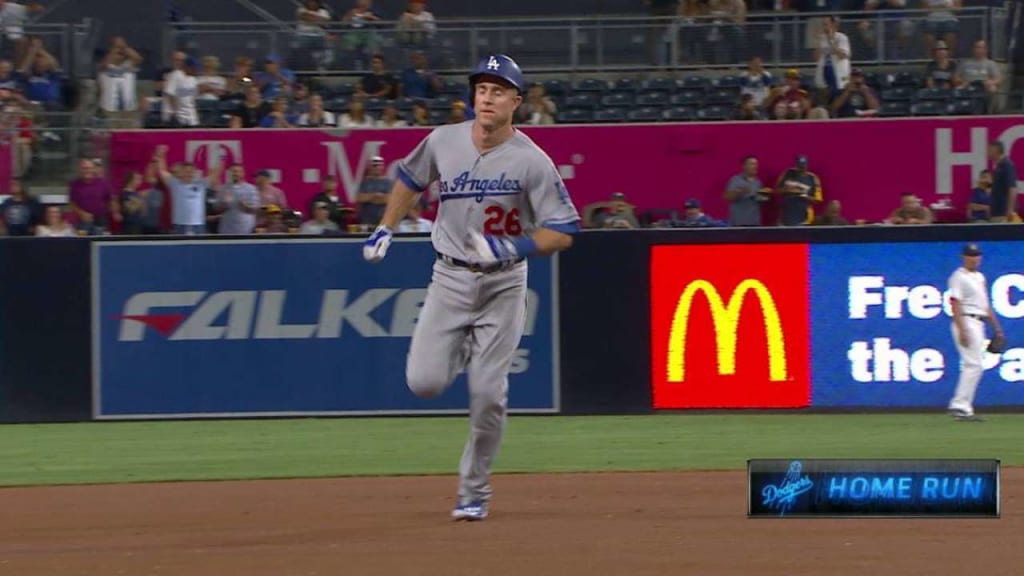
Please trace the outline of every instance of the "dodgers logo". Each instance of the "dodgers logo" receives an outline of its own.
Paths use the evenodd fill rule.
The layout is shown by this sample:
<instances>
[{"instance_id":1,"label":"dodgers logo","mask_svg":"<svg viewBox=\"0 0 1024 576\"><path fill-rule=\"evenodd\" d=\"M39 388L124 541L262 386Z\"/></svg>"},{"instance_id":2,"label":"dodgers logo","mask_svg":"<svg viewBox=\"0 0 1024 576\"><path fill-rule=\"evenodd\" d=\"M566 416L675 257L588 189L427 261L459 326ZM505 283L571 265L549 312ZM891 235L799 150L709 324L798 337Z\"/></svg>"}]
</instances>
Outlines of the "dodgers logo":
<instances>
[{"instance_id":1,"label":"dodgers logo","mask_svg":"<svg viewBox=\"0 0 1024 576\"><path fill-rule=\"evenodd\" d=\"M778 486L769 484L762 489L763 505L779 510L779 516L784 516L793 506L797 497L813 489L813 483L810 478L802 474L802 466L800 461L792 461L784 479Z\"/></svg>"},{"instance_id":2,"label":"dodgers logo","mask_svg":"<svg viewBox=\"0 0 1024 576\"><path fill-rule=\"evenodd\" d=\"M478 203L483 201L486 196L507 196L516 195L523 191L523 187L518 179L509 178L504 171L496 178L470 178L470 171L464 171L450 182L442 180L440 184L440 200L443 202L447 200L462 198L472 198Z\"/></svg>"},{"instance_id":3,"label":"dodgers logo","mask_svg":"<svg viewBox=\"0 0 1024 576\"><path fill-rule=\"evenodd\" d=\"M500 64L494 56L491 56L488 61L487 66L488 70L497 70L500 68Z\"/></svg>"}]
</instances>

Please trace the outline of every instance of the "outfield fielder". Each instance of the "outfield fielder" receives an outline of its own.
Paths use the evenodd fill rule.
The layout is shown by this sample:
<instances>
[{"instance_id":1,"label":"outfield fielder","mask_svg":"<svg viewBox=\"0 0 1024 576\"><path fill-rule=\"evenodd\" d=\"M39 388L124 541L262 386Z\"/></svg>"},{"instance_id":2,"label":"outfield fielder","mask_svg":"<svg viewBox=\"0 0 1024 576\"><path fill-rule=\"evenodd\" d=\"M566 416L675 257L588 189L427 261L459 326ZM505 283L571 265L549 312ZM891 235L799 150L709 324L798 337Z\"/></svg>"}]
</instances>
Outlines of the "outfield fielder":
<instances>
[{"instance_id":1,"label":"outfield fielder","mask_svg":"<svg viewBox=\"0 0 1024 576\"><path fill-rule=\"evenodd\" d=\"M1003 332L999 322L989 303L988 287L984 276L979 270L982 252L977 244L970 243L964 246L962 253L962 266L953 272L948 281L953 319L952 333L960 358L960 373L955 393L949 404L950 414L961 421L982 421L975 415L973 405L976 391L984 370L983 363L986 350L985 337L985 321L991 322L996 337L1002 338Z\"/></svg>"},{"instance_id":2,"label":"outfield fielder","mask_svg":"<svg viewBox=\"0 0 1024 576\"><path fill-rule=\"evenodd\" d=\"M492 55L483 59L469 78L476 116L474 120L436 128L398 165L398 175L381 223L364 245L364 258L373 263L384 258L399 222L432 182L439 181L440 203L431 239L437 255L426 297L413 334L406 369L407 385L418 397L436 397L444 392L462 369L468 368L471 428L461 461L457 503L451 515L457 520L484 520L491 496L490 470L501 441L505 422L509 368L525 326L527 303L527 258L568 249L579 226L579 216L553 162L535 143L511 125L516 109L522 102L524 83L519 66L506 55Z\"/></svg>"}]
</instances>

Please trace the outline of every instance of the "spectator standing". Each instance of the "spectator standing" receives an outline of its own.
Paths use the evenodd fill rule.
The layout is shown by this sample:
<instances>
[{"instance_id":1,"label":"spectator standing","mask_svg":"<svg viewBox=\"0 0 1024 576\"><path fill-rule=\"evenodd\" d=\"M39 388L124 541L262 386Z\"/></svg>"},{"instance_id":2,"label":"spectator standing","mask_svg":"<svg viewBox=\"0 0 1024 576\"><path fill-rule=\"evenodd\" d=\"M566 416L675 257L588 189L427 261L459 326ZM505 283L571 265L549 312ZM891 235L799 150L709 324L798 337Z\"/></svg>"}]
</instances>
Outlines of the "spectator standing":
<instances>
[{"instance_id":1,"label":"spectator standing","mask_svg":"<svg viewBox=\"0 0 1024 576\"><path fill-rule=\"evenodd\" d=\"M350 216L354 213L354 210L344 204L338 195L337 178L333 175L329 175L323 179L323 190L313 197L309 206L309 214L315 213L315 204L320 203L327 205L329 214L329 218L341 227L347 224Z\"/></svg>"},{"instance_id":2,"label":"spectator standing","mask_svg":"<svg viewBox=\"0 0 1024 576\"><path fill-rule=\"evenodd\" d=\"M45 48L39 38L31 38L28 50L20 71L25 81L25 95L28 100L40 103L47 111L63 108L62 90L63 76L60 71L58 61Z\"/></svg>"},{"instance_id":3,"label":"spectator standing","mask_svg":"<svg viewBox=\"0 0 1024 576\"><path fill-rule=\"evenodd\" d=\"M381 119L377 120L376 127L381 128L387 128L404 127L408 125L406 121L400 117L399 113L396 107L392 105L388 105L383 111Z\"/></svg>"},{"instance_id":4,"label":"spectator standing","mask_svg":"<svg viewBox=\"0 0 1024 576\"><path fill-rule=\"evenodd\" d=\"M402 96L414 98L422 98L431 99L437 97L442 87L441 78L430 70L426 54L421 51L415 51L411 57L411 66L402 73L400 90Z\"/></svg>"},{"instance_id":5,"label":"spectator standing","mask_svg":"<svg viewBox=\"0 0 1024 576\"><path fill-rule=\"evenodd\" d=\"M10 41L14 47L14 54L7 54L17 61L22 59L26 51L27 46L24 34L24 26L32 12L39 12L43 10L43 6L38 3L22 4L5 0L0 0L0 27L3 31L4 40Z\"/></svg>"},{"instance_id":6,"label":"spectator standing","mask_svg":"<svg viewBox=\"0 0 1024 576\"><path fill-rule=\"evenodd\" d=\"M821 101L827 103L832 101L834 95L843 89L848 82L851 70L851 50L849 38L843 33L838 31L838 20L833 16L826 16L823 22L823 30L816 55L817 62L815 74L815 84L821 93Z\"/></svg>"},{"instance_id":7,"label":"spectator standing","mask_svg":"<svg viewBox=\"0 0 1024 576\"><path fill-rule=\"evenodd\" d=\"M218 57L214 56L207 56L202 58L201 62L202 66L202 72L197 79L197 88L200 99L209 100L218 100L228 93L228 81L220 73L220 61Z\"/></svg>"},{"instance_id":8,"label":"spectator standing","mask_svg":"<svg viewBox=\"0 0 1024 576\"><path fill-rule=\"evenodd\" d=\"M21 181L15 179L10 182L10 197L0 203L0 225L3 229L3 233L8 236L31 236L35 234L35 229L42 218L42 207L38 200L30 196Z\"/></svg>"},{"instance_id":9,"label":"spectator standing","mask_svg":"<svg viewBox=\"0 0 1024 576\"><path fill-rule=\"evenodd\" d=\"M998 92L1002 83L1002 75L998 65L988 57L988 48L985 40L978 40L973 47L972 58L963 60L958 68L958 74L962 82L971 85L978 85L985 89L987 104L986 108L989 113L997 112L994 97Z\"/></svg>"},{"instance_id":10,"label":"spectator standing","mask_svg":"<svg viewBox=\"0 0 1024 576\"><path fill-rule=\"evenodd\" d=\"M775 189L781 197L781 204L780 226L799 226L806 225L813 221L814 214L813 205L822 201L823 194L820 180L817 175L808 170L808 158L804 154L797 157L796 165L780 176Z\"/></svg>"},{"instance_id":11,"label":"spectator standing","mask_svg":"<svg viewBox=\"0 0 1024 576\"><path fill-rule=\"evenodd\" d=\"M290 70L281 66L280 58L276 54L271 54L266 57L264 64L264 70L255 76L255 84L259 86L262 93L262 97L266 100L272 100L280 96L288 96L291 92L295 83L295 74Z\"/></svg>"},{"instance_id":12,"label":"spectator standing","mask_svg":"<svg viewBox=\"0 0 1024 576\"><path fill-rule=\"evenodd\" d=\"M705 39L713 53L715 63L724 64L734 64L746 57L746 40L744 26L747 15L747 8L744 0L707 0L706 4L708 16L712 25Z\"/></svg>"},{"instance_id":13,"label":"spectator standing","mask_svg":"<svg viewBox=\"0 0 1024 576\"><path fill-rule=\"evenodd\" d=\"M526 97L517 110L517 118L520 123L535 125L549 125L554 124L557 113L557 107L551 98L546 96L544 86L539 83L534 83L528 88Z\"/></svg>"},{"instance_id":14,"label":"spectator standing","mask_svg":"<svg viewBox=\"0 0 1024 576\"><path fill-rule=\"evenodd\" d=\"M816 217L811 224L813 226L846 226L850 223L841 214L841 205L839 200L831 200L826 206L824 213Z\"/></svg>"},{"instance_id":15,"label":"spectator standing","mask_svg":"<svg viewBox=\"0 0 1024 576\"><path fill-rule=\"evenodd\" d=\"M218 234L248 235L253 232L257 223L257 216L260 212L260 195L255 186L246 181L244 169L241 164L233 164L229 170L229 182L221 185L217 188L216 198L214 203L215 211L220 214L218 229ZM215 177L215 181L219 181L219 177Z\"/></svg>"},{"instance_id":16,"label":"spectator standing","mask_svg":"<svg viewBox=\"0 0 1024 576\"><path fill-rule=\"evenodd\" d=\"M679 9L679 0L644 0L644 4L647 8L650 16L664 21L647 23L647 46L650 56L650 63L661 65L668 61L663 52L666 37L673 28L667 18L675 16Z\"/></svg>"},{"instance_id":17,"label":"spectator standing","mask_svg":"<svg viewBox=\"0 0 1024 576\"><path fill-rule=\"evenodd\" d=\"M288 110L288 102L287 98L283 96L279 96L274 101L270 113L263 117L258 127L265 128L294 128L297 119L290 114Z\"/></svg>"},{"instance_id":18,"label":"spectator standing","mask_svg":"<svg viewBox=\"0 0 1024 576\"><path fill-rule=\"evenodd\" d=\"M38 237L73 237L77 236L74 228L65 219L61 207L52 205L45 207L43 223L37 226L34 234Z\"/></svg>"},{"instance_id":19,"label":"spectator standing","mask_svg":"<svg viewBox=\"0 0 1024 576\"><path fill-rule=\"evenodd\" d=\"M260 170L256 175L256 185L259 196L260 207L264 209L264 217L266 208L270 206L275 206L279 209L288 209L289 205L285 194L282 190L271 183L271 175L269 171L265 170ZM256 224L259 226L265 224L265 220Z\"/></svg>"},{"instance_id":20,"label":"spectator standing","mask_svg":"<svg viewBox=\"0 0 1024 576\"><path fill-rule=\"evenodd\" d=\"M372 0L356 0L355 7L347 11L341 20L349 26L342 37L342 45L345 51L355 56L358 64L362 64L365 55L374 52L377 47L377 39L375 26L381 19L372 9ZM356 67L362 69L361 65Z\"/></svg>"},{"instance_id":21,"label":"spectator standing","mask_svg":"<svg viewBox=\"0 0 1024 576\"><path fill-rule=\"evenodd\" d=\"M143 59L121 36L114 36L107 53L100 64L99 82L100 94L100 108L108 115L118 120L131 122L130 128L136 126L138 106L137 93L137 73Z\"/></svg>"},{"instance_id":22,"label":"spectator standing","mask_svg":"<svg viewBox=\"0 0 1024 576\"><path fill-rule=\"evenodd\" d=\"M958 87L960 82L957 72L957 65L956 61L950 58L947 44L943 41L935 42L934 51L934 58L926 66L925 76L926 86L929 88L939 88L950 89Z\"/></svg>"},{"instance_id":23,"label":"spectator standing","mask_svg":"<svg viewBox=\"0 0 1024 576\"><path fill-rule=\"evenodd\" d=\"M314 202L311 209L312 218L308 221L304 222L300 228L299 233L309 235L322 235L328 232L339 232L339 226L330 219L330 209L328 204L323 202Z\"/></svg>"},{"instance_id":24,"label":"spectator standing","mask_svg":"<svg viewBox=\"0 0 1024 576\"><path fill-rule=\"evenodd\" d=\"M865 84L863 72L859 69L854 69L851 73L850 80L845 87L834 100L831 107L834 116L845 118L860 117L871 117L877 115L880 105L879 100L872 89Z\"/></svg>"},{"instance_id":25,"label":"spectator standing","mask_svg":"<svg viewBox=\"0 0 1024 576\"><path fill-rule=\"evenodd\" d=\"M356 94L361 96L388 99L392 99L397 97L400 92L398 82L393 75L388 72L385 67L385 62L382 55L376 54L371 59L371 71L364 76L362 78L357 85Z\"/></svg>"},{"instance_id":26,"label":"spectator standing","mask_svg":"<svg viewBox=\"0 0 1024 576\"><path fill-rule=\"evenodd\" d=\"M405 217L399 224L397 232L401 234L404 233L430 233L432 230L432 222L422 216L421 209L421 204L417 202L411 206Z\"/></svg>"},{"instance_id":27,"label":"spectator standing","mask_svg":"<svg viewBox=\"0 0 1024 576\"><path fill-rule=\"evenodd\" d=\"M410 0L405 11L400 18L397 27L399 38L405 46L423 47L429 45L436 32L436 22L433 14L425 9L426 0Z\"/></svg>"},{"instance_id":28,"label":"spectator standing","mask_svg":"<svg viewBox=\"0 0 1024 576\"><path fill-rule=\"evenodd\" d=\"M894 225L915 225L930 224L934 222L934 217L930 209L923 205L920 199L914 193L905 193L901 195L901 206L895 210L885 222Z\"/></svg>"},{"instance_id":29,"label":"spectator standing","mask_svg":"<svg viewBox=\"0 0 1024 576\"><path fill-rule=\"evenodd\" d=\"M750 60L747 69L741 77L742 86L741 89L741 94L750 94L755 107L761 107L768 98L771 89L774 85L774 78L763 66L763 60L759 57L755 57Z\"/></svg>"},{"instance_id":30,"label":"spectator standing","mask_svg":"<svg viewBox=\"0 0 1024 576\"><path fill-rule=\"evenodd\" d=\"M324 6L320 0L306 0L296 9L296 18L298 22L296 28L296 45L302 68L321 68L326 64L325 52L327 48L327 33L324 27L331 19L331 14Z\"/></svg>"},{"instance_id":31,"label":"spectator standing","mask_svg":"<svg viewBox=\"0 0 1024 576\"><path fill-rule=\"evenodd\" d=\"M159 234L161 230L160 221L164 200L162 190L144 186L145 182L142 174L135 171L129 171L125 176L119 199L122 216L122 233L132 235L148 235ZM151 166L156 170L156 164L151 162Z\"/></svg>"},{"instance_id":32,"label":"spectator standing","mask_svg":"<svg viewBox=\"0 0 1024 576\"><path fill-rule=\"evenodd\" d=\"M370 164L360 185L357 197L360 224L375 225L382 219L393 183L384 172L384 159L380 156L374 156L371 160Z\"/></svg>"},{"instance_id":33,"label":"spectator standing","mask_svg":"<svg viewBox=\"0 0 1024 576\"><path fill-rule=\"evenodd\" d=\"M309 111L301 115L298 120L298 126L303 127L323 127L328 126L333 127L337 125L337 120L334 113L324 110L323 99L319 94L313 94L310 98Z\"/></svg>"},{"instance_id":34,"label":"spectator standing","mask_svg":"<svg viewBox=\"0 0 1024 576\"><path fill-rule=\"evenodd\" d=\"M1016 167L1006 154L1005 147L1001 141L993 141L988 148L988 156L993 164L992 174L993 178L990 205L990 221L996 223L1004 223L1010 221L1017 208L1017 186L1018 176Z\"/></svg>"},{"instance_id":35,"label":"spectator standing","mask_svg":"<svg viewBox=\"0 0 1024 576\"><path fill-rule=\"evenodd\" d=\"M76 216L79 229L89 235L101 234L108 229L108 213L119 213L119 207L108 180L99 177L97 166L92 160L82 159L79 163L79 177L70 183L69 196L69 208Z\"/></svg>"},{"instance_id":36,"label":"spectator standing","mask_svg":"<svg viewBox=\"0 0 1024 576\"><path fill-rule=\"evenodd\" d=\"M198 84L194 73L195 61L182 52L176 52L173 57L174 69L165 76L163 95L164 100L162 114L164 122L173 126L193 127L199 124L198 112L196 106L196 97L198 93Z\"/></svg>"},{"instance_id":37,"label":"spectator standing","mask_svg":"<svg viewBox=\"0 0 1024 576\"><path fill-rule=\"evenodd\" d=\"M926 43L929 48L938 44L937 40L955 48L959 24L954 12L962 7L962 0L922 0L923 5L932 11L926 16L924 28Z\"/></svg>"},{"instance_id":38,"label":"spectator standing","mask_svg":"<svg viewBox=\"0 0 1024 576\"><path fill-rule=\"evenodd\" d=\"M233 112L230 123L230 127L234 129L249 128L253 128L261 125L262 121L271 113L270 105L263 100L259 87L253 84L247 87L245 99L241 106Z\"/></svg>"},{"instance_id":39,"label":"spectator standing","mask_svg":"<svg viewBox=\"0 0 1024 576\"><path fill-rule=\"evenodd\" d=\"M182 163L173 175L167 169L166 159L167 146L161 145L156 148L155 158L157 162L157 173L160 180L170 192L172 211L171 220L174 234L183 235L197 235L206 233L206 194L207 184L197 172L194 165L188 162Z\"/></svg>"},{"instance_id":40,"label":"spectator standing","mask_svg":"<svg viewBox=\"0 0 1024 576\"><path fill-rule=\"evenodd\" d=\"M972 190L967 209L967 220L972 223L983 222L988 222L990 217L991 203L992 171L987 169L980 173L977 185Z\"/></svg>"},{"instance_id":41,"label":"spectator standing","mask_svg":"<svg viewBox=\"0 0 1024 576\"><path fill-rule=\"evenodd\" d=\"M771 189L764 187L758 175L759 161L755 156L749 156L743 159L741 173L735 175L728 181L724 197L730 204L728 222L730 226L738 226L743 227L758 226L762 224L761 204L765 201Z\"/></svg>"},{"instance_id":42,"label":"spectator standing","mask_svg":"<svg viewBox=\"0 0 1024 576\"><path fill-rule=\"evenodd\" d=\"M338 126L342 128L370 128L374 127L374 121L372 117L365 112L365 107L362 101L357 99L350 102L348 112L344 113L338 121Z\"/></svg>"}]
</instances>

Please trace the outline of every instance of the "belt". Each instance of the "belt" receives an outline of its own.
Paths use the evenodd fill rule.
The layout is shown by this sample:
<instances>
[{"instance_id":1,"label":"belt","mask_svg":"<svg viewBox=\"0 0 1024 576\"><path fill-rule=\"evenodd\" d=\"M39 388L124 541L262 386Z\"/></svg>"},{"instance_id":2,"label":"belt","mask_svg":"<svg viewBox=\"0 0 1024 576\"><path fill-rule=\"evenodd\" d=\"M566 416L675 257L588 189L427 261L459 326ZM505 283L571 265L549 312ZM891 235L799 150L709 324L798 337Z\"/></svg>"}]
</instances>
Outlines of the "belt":
<instances>
[{"instance_id":1,"label":"belt","mask_svg":"<svg viewBox=\"0 0 1024 576\"><path fill-rule=\"evenodd\" d=\"M472 272L488 274L509 269L524 261L526 258L519 258L515 260L507 260L488 265L484 265L471 263L448 256L436 251L437 259L442 261L450 265L466 269Z\"/></svg>"}]
</instances>

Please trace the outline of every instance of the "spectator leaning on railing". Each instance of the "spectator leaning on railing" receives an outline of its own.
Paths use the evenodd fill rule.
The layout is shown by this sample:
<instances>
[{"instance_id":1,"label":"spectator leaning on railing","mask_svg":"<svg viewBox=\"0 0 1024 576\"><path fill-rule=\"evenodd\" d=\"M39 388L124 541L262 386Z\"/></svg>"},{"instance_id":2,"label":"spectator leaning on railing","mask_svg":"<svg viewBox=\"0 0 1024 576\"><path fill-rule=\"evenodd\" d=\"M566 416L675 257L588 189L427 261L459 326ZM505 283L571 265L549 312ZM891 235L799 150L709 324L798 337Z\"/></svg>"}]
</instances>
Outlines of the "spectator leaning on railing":
<instances>
[{"instance_id":1,"label":"spectator leaning on railing","mask_svg":"<svg viewBox=\"0 0 1024 576\"><path fill-rule=\"evenodd\" d=\"M401 16L397 25L400 40L404 45L420 47L429 45L436 32L436 22L433 14L425 9L426 0L410 0L406 10Z\"/></svg>"},{"instance_id":2,"label":"spectator leaning on railing","mask_svg":"<svg viewBox=\"0 0 1024 576\"><path fill-rule=\"evenodd\" d=\"M0 27L3 31L4 40L10 41L14 48L14 54L8 53L4 55L18 62L23 58L27 48L24 32L24 27L31 13L40 12L45 8L40 4L35 2L23 4L6 0L0 0ZM5 46L9 42L3 42Z\"/></svg>"}]
</instances>

